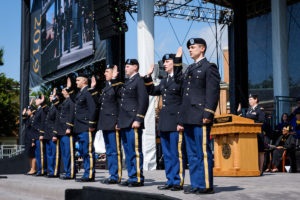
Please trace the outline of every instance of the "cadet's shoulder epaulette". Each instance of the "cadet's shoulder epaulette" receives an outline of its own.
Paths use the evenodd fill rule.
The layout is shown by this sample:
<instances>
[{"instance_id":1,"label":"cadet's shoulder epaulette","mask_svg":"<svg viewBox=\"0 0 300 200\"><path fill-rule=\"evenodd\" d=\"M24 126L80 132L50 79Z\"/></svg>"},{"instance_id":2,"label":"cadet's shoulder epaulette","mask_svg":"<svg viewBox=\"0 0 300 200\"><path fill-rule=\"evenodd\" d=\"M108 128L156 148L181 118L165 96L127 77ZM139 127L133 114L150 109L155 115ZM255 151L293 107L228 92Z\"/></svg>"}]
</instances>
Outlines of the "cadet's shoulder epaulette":
<instances>
[{"instance_id":1,"label":"cadet's shoulder epaulette","mask_svg":"<svg viewBox=\"0 0 300 200\"><path fill-rule=\"evenodd\" d=\"M98 95L98 91L96 91L92 93L92 96L96 95L97 93Z\"/></svg>"}]
</instances>

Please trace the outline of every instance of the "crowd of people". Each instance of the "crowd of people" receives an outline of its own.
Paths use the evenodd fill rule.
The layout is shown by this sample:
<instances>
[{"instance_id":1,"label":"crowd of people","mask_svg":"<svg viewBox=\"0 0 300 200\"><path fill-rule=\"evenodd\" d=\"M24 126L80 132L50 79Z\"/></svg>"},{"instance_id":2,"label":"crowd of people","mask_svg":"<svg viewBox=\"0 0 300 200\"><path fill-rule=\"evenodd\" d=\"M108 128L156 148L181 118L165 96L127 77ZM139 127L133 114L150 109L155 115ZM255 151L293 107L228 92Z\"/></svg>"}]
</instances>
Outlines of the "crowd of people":
<instances>
[{"instance_id":1,"label":"crowd of people","mask_svg":"<svg viewBox=\"0 0 300 200\"><path fill-rule=\"evenodd\" d=\"M290 114L286 113L282 113L281 122L276 126L274 131L266 131L265 137L266 145L266 152L265 159L266 157L264 168L266 172L278 172L286 170L284 166L286 159L290 166L289 171L293 173L297 172L296 151L300 149L300 106L300 98L296 99L298 105L296 109Z\"/></svg>"},{"instance_id":2,"label":"crowd of people","mask_svg":"<svg viewBox=\"0 0 300 200\"><path fill-rule=\"evenodd\" d=\"M153 64L144 78L139 75L139 62L135 59L127 59L125 66L125 73L127 77L124 83L118 78L118 66L107 65L105 72L106 86L100 91L96 90L97 81L94 75L89 88L88 83L88 74L79 73L76 79L77 94L70 78L60 92L55 88L49 98L50 104L46 104L44 95L37 97L33 107L33 100L28 107L24 109L23 116L26 123L26 150L30 159L31 169L27 175L46 176L52 178L59 177L65 180L74 179L79 182L95 182L95 153L93 143L96 130L102 130L105 144L108 167L110 177L100 181L104 184L117 184L121 186L136 187L144 186L142 139L144 124L144 120L149 104L149 95L162 95L163 104L159 120L159 128L165 165L166 183L158 187L159 190L165 190L178 191L183 190L185 171L185 155L183 151L187 152L189 167L191 186L184 190L184 194L209 194L214 193L213 186L213 155L210 147L211 143L210 132L220 93L220 75L216 65L207 61L205 54L207 47L205 40L201 38L191 38L187 43L190 55L195 62L188 67L186 71L182 73L182 47L179 48L176 54L166 54L163 58L164 66L168 76L162 79L159 85L154 86L151 75L154 69ZM84 172L82 177L76 177L76 171L74 155L74 141L79 142L79 151L83 158ZM124 151L128 177L127 181L121 181L122 175L122 152L121 143ZM60 157L62 157L65 173L60 175Z\"/></svg>"}]
</instances>

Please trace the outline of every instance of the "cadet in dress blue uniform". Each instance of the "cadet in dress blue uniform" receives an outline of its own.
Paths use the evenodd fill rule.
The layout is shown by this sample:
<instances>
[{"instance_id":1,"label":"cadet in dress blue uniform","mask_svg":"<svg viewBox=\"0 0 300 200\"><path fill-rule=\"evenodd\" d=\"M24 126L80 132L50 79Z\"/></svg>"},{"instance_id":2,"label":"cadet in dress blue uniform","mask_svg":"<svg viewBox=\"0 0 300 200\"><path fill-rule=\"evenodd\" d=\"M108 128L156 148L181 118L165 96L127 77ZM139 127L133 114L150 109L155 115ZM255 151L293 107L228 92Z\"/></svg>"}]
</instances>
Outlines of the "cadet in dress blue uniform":
<instances>
[{"instance_id":1,"label":"cadet in dress blue uniform","mask_svg":"<svg viewBox=\"0 0 300 200\"><path fill-rule=\"evenodd\" d=\"M191 188L185 190L185 194L194 193L198 194L207 193L213 193L213 157L210 146L211 143L210 138L210 132L216 108L218 103L220 90L220 75L216 65L208 62L204 55L207 47L205 40L198 38L193 38L187 41L187 45L191 57L195 62L188 67L182 77L183 85L182 104L180 112L178 131L184 130L187 154L189 163L189 169L191 180Z\"/></svg>"},{"instance_id":2,"label":"cadet in dress blue uniform","mask_svg":"<svg viewBox=\"0 0 300 200\"><path fill-rule=\"evenodd\" d=\"M50 96L50 102L52 103L48 110L48 112L45 119L45 129L44 140L46 144L47 163L48 169L48 177L51 178L57 177L59 176L60 168L60 149L59 140L54 133L55 126L55 122L57 111L55 104L57 104L60 102L55 98L54 97L52 93Z\"/></svg>"},{"instance_id":3,"label":"cadet in dress blue uniform","mask_svg":"<svg viewBox=\"0 0 300 200\"><path fill-rule=\"evenodd\" d=\"M258 95L254 94L250 94L249 97L249 103L250 107L248 109L246 114L244 116L241 112L241 107L239 104L238 113L239 115L251 119L253 119L255 123L264 123L265 119L265 117L264 108L257 104L259 103ZM260 135L259 133L257 137L258 141L258 145L259 159L259 167L261 175L263 174L264 153L264 141L263 130Z\"/></svg>"},{"instance_id":4,"label":"cadet in dress blue uniform","mask_svg":"<svg viewBox=\"0 0 300 200\"><path fill-rule=\"evenodd\" d=\"M144 186L143 165L142 140L142 129L144 129L144 120L147 109L149 104L149 100L146 88L144 82L143 78L141 78L138 72L139 68L139 62L135 59L128 59L125 64L125 72L128 77L124 84L123 84L115 79L118 73L117 71L117 67L114 67L114 71L113 76L112 85L120 99L117 127L121 129L120 133L123 146L125 152L127 168L129 178L127 181L120 183L120 185L132 187Z\"/></svg>"},{"instance_id":5,"label":"cadet in dress blue uniform","mask_svg":"<svg viewBox=\"0 0 300 200\"><path fill-rule=\"evenodd\" d=\"M118 99L114 89L111 85L112 76L113 74L113 65L107 65L104 75L106 80L106 85L103 89L98 99L99 109L99 113L97 130L102 130L105 144L107 160L108 162L108 166L110 177L106 179L102 180L102 183L107 184L115 184L121 182L122 171L122 167L121 163L122 159L121 148L121 138L118 130L116 130L117 119L118 111ZM95 77L92 77L92 90L89 90L93 96L97 94L95 87L96 83Z\"/></svg>"},{"instance_id":6,"label":"cadet in dress blue uniform","mask_svg":"<svg viewBox=\"0 0 300 200\"><path fill-rule=\"evenodd\" d=\"M160 112L159 122L158 129L160 133L163 155L164 157L165 169L167 180L166 184L162 186L158 186L158 190L163 190L170 189L174 191L182 190L184 182L185 172L185 158L183 152L185 147L184 142L183 133L182 131L178 132L177 129L179 110L181 103L181 82L177 80L174 76L178 76L178 72L181 73L182 69L182 48L180 47L175 58L175 54L167 54L163 56L163 59L165 70L168 74L168 78L163 78L158 86L154 86L151 76L154 70L154 63L150 68L144 80L147 88L148 94L155 96L162 95L163 106Z\"/></svg>"},{"instance_id":7,"label":"cadet in dress blue uniform","mask_svg":"<svg viewBox=\"0 0 300 200\"><path fill-rule=\"evenodd\" d=\"M47 170L46 149L46 145L43 139L45 132L45 120L47 112L47 105L44 104L44 97L42 94L42 97L39 97L35 99L35 103L38 108L34 114L32 121L32 125L35 143L35 155L37 163L37 172L36 176L42 176L47 175Z\"/></svg>"},{"instance_id":8,"label":"cadet in dress blue uniform","mask_svg":"<svg viewBox=\"0 0 300 200\"><path fill-rule=\"evenodd\" d=\"M62 93L63 96L57 94L56 97L59 102L59 104L55 104L56 108L57 106L57 111L55 124L55 128L54 132L60 140L60 146L61 154L64 165L64 167L65 175L60 177L60 179L67 180L76 178L75 177L75 167L74 144L74 137L72 133L72 129L74 125L74 104L70 97L69 93L67 92L66 88L63 88ZM70 91L71 94L74 91ZM65 99L62 98L64 97Z\"/></svg>"},{"instance_id":9,"label":"cadet in dress blue uniform","mask_svg":"<svg viewBox=\"0 0 300 200\"><path fill-rule=\"evenodd\" d=\"M96 119L96 115L97 111L95 102L92 96L88 90L88 75L80 73L76 79L77 88L81 90L76 94L75 100L74 123L73 133L76 134L76 141L78 141L81 147L82 152L80 152L83 157L84 167L85 170L83 175L80 179L76 179L77 182L93 182L95 179L95 152L93 142L94 144L95 132L95 128L97 124Z\"/></svg>"}]
</instances>

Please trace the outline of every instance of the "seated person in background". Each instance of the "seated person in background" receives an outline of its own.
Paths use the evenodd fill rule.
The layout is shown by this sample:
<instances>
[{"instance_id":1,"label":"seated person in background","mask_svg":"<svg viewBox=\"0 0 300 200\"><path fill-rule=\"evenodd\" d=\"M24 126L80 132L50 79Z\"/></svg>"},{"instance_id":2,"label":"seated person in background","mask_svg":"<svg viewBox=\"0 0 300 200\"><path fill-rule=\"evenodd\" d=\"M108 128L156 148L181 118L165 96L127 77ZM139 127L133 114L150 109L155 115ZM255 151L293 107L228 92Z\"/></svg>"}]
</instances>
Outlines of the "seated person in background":
<instances>
[{"instance_id":1,"label":"seated person in background","mask_svg":"<svg viewBox=\"0 0 300 200\"><path fill-rule=\"evenodd\" d=\"M296 138L299 142L300 136L300 109L295 112L295 116L292 120L291 123L292 128L293 126L293 132L295 140Z\"/></svg>"},{"instance_id":2,"label":"seated person in background","mask_svg":"<svg viewBox=\"0 0 300 200\"><path fill-rule=\"evenodd\" d=\"M281 119L281 123L280 123L277 125L276 125L272 138L270 138L273 142L274 143L275 143L278 137L282 135L282 130L284 126L290 125L289 116L287 113L283 113Z\"/></svg>"},{"instance_id":3,"label":"seated person in background","mask_svg":"<svg viewBox=\"0 0 300 200\"><path fill-rule=\"evenodd\" d=\"M289 125L285 126L284 126L282 130L282 134L277 140L274 148L273 155L273 160L272 160L274 167L272 170L272 172L278 172L282 163L282 157L285 150L286 150L286 156L290 158L289 159L291 164L291 172L295 172L296 168L295 164L295 140L292 134L290 134L291 132L291 126Z\"/></svg>"}]
</instances>

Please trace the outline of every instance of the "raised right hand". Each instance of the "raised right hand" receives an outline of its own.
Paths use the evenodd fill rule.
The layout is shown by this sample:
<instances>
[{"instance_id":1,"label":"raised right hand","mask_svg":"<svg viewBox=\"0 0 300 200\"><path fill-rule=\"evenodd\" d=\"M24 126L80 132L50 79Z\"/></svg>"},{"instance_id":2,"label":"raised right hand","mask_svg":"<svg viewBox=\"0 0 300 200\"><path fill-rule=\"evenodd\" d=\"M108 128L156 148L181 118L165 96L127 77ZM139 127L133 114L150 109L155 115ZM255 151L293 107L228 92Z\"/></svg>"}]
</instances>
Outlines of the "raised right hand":
<instances>
[{"instance_id":1,"label":"raised right hand","mask_svg":"<svg viewBox=\"0 0 300 200\"><path fill-rule=\"evenodd\" d=\"M118 67L116 64L113 69L113 73L112 78L115 79L117 78L119 72L118 71Z\"/></svg>"},{"instance_id":2,"label":"raised right hand","mask_svg":"<svg viewBox=\"0 0 300 200\"><path fill-rule=\"evenodd\" d=\"M67 80L67 88L71 88L72 85L70 77L68 77Z\"/></svg>"},{"instance_id":3,"label":"raised right hand","mask_svg":"<svg viewBox=\"0 0 300 200\"><path fill-rule=\"evenodd\" d=\"M23 115L25 115L26 111L26 108L24 108L22 114Z\"/></svg>"},{"instance_id":4,"label":"raised right hand","mask_svg":"<svg viewBox=\"0 0 300 200\"><path fill-rule=\"evenodd\" d=\"M177 51L176 56L177 57L182 57L183 51L181 46L180 46Z\"/></svg>"},{"instance_id":5,"label":"raised right hand","mask_svg":"<svg viewBox=\"0 0 300 200\"><path fill-rule=\"evenodd\" d=\"M153 62L148 70L147 75L148 77L151 76L154 71L154 66L155 66Z\"/></svg>"},{"instance_id":6,"label":"raised right hand","mask_svg":"<svg viewBox=\"0 0 300 200\"><path fill-rule=\"evenodd\" d=\"M238 107L237 112L240 112L241 110L241 103L239 103Z\"/></svg>"},{"instance_id":7,"label":"raised right hand","mask_svg":"<svg viewBox=\"0 0 300 200\"><path fill-rule=\"evenodd\" d=\"M56 95L56 88L54 88L53 91L53 97L57 96Z\"/></svg>"},{"instance_id":8,"label":"raised right hand","mask_svg":"<svg viewBox=\"0 0 300 200\"><path fill-rule=\"evenodd\" d=\"M33 97L30 102L30 107L33 103Z\"/></svg>"},{"instance_id":9,"label":"raised right hand","mask_svg":"<svg viewBox=\"0 0 300 200\"><path fill-rule=\"evenodd\" d=\"M96 79L94 75L93 75L91 79L91 88L95 88L96 84Z\"/></svg>"}]
</instances>

